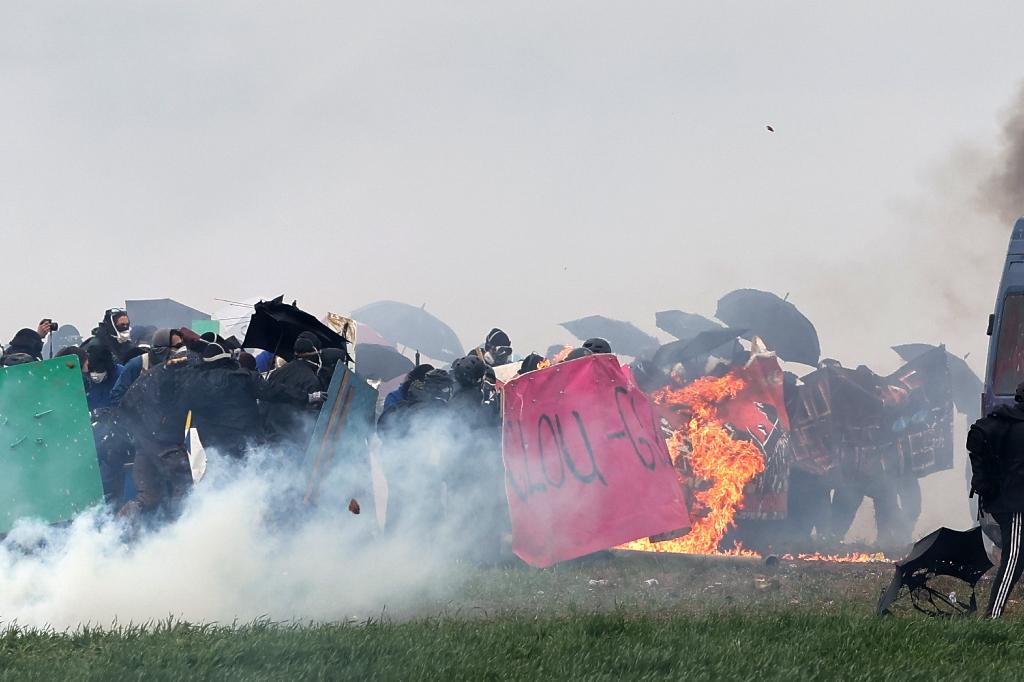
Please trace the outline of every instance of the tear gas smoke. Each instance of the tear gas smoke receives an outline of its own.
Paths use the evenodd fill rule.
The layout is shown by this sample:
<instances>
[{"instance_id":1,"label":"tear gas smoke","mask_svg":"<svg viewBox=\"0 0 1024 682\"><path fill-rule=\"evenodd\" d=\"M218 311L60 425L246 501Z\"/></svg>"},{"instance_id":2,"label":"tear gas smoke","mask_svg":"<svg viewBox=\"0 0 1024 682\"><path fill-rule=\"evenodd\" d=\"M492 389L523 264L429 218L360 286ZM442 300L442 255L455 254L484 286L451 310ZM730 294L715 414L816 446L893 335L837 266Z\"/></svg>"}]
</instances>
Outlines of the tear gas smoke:
<instances>
[{"instance_id":1,"label":"tear gas smoke","mask_svg":"<svg viewBox=\"0 0 1024 682\"><path fill-rule=\"evenodd\" d=\"M407 519L404 534L379 533L372 513L351 514L344 504L325 503L313 510L301 504L304 481L295 468L283 465L272 451L253 452L243 464L213 456L209 472L184 503L180 516L169 524L143 531L135 538L125 523L96 508L80 516L67 528L51 528L39 522L23 521L0 546L0 613L5 622L31 626L71 627L81 624L141 623L174 616L194 622L243 622L262 617L280 621L329 621L415 614L457 588L456 534L435 516L430 526ZM405 462L405 488L420 486L424 496L441 501L436 467L424 461L424 442L441 451L456 451L453 434L440 422L424 427L416 438L389 444L390 456ZM322 490L346 489L344 466L336 468Z\"/></svg>"}]
</instances>

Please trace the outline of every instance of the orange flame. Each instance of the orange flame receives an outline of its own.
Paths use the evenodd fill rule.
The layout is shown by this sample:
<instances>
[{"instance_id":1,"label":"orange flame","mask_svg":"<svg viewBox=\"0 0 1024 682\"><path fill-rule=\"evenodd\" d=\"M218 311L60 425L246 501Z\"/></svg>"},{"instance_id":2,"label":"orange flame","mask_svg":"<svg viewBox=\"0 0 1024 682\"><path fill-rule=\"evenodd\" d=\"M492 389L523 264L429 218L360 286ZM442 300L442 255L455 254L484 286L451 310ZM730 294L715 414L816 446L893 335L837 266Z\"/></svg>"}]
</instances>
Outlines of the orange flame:
<instances>
[{"instance_id":1,"label":"orange flame","mask_svg":"<svg viewBox=\"0 0 1024 682\"><path fill-rule=\"evenodd\" d=\"M537 369L544 369L554 364L557 364L563 361L573 350L573 346L566 345L551 359L545 359L540 361L537 366Z\"/></svg>"},{"instance_id":2,"label":"orange flame","mask_svg":"<svg viewBox=\"0 0 1024 682\"><path fill-rule=\"evenodd\" d=\"M764 457L752 442L734 440L717 416L716 406L724 400L734 398L744 387L744 381L732 375L719 378L704 377L681 389L664 389L652 395L657 404L688 405L691 416L685 434L682 429L676 430L668 440L669 450L674 463L682 456L696 480L711 482L711 486L695 493L695 511L706 512L692 524L689 534L671 543L679 545L677 551L692 553L714 553L728 529L734 524L735 512L743 506L744 486L765 469Z\"/></svg>"},{"instance_id":3,"label":"orange flame","mask_svg":"<svg viewBox=\"0 0 1024 682\"><path fill-rule=\"evenodd\" d=\"M736 511L743 507L744 487L766 467L761 451L751 442L734 440L719 419L716 408L722 401L733 398L744 388L744 382L732 374L721 378L704 377L683 388L658 390L652 396L655 403L683 409L691 415L686 428L674 431L667 441L673 463L687 465L695 480L711 482L711 487L695 492L695 512L704 512L693 524L688 534L680 538L658 542L643 538L626 543L616 548L639 551L759 558L763 556L736 543L732 548L720 549L719 545L726 532L734 523ZM824 561L850 563L882 562L889 561L883 554L857 552L843 555L813 553L783 554L779 558L786 561Z\"/></svg>"},{"instance_id":4,"label":"orange flame","mask_svg":"<svg viewBox=\"0 0 1024 682\"><path fill-rule=\"evenodd\" d=\"M682 538L654 543L647 538L643 538L620 545L615 549L664 553L695 554L729 557L763 558L760 553L747 549L738 543L729 549L716 549L710 552L695 552L687 548L684 542L688 536ZM778 558L784 561L814 561L844 563L890 562L891 560L882 553L853 552L848 554L792 553L781 554Z\"/></svg>"}]
</instances>

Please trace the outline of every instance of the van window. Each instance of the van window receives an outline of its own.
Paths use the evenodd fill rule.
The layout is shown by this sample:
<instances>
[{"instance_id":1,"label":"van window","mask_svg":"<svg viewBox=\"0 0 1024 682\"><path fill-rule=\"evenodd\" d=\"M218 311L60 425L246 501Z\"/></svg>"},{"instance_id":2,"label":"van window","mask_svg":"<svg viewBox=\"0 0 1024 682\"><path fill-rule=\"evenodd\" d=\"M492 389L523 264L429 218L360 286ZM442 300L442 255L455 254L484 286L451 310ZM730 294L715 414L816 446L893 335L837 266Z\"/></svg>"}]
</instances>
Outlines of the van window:
<instances>
[{"instance_id":1,"label":"van window","mask_svg":"<svg viewBox=\"0 0 1024 682\"><path fill-rule=\"evenodd\" d=\"M1024 381L1024 293L1014 293L1008 295L1004 300L999 327L993 375L994 394L999 395L1013 395L1018 384Z\"/></svg>"}]
</instances>

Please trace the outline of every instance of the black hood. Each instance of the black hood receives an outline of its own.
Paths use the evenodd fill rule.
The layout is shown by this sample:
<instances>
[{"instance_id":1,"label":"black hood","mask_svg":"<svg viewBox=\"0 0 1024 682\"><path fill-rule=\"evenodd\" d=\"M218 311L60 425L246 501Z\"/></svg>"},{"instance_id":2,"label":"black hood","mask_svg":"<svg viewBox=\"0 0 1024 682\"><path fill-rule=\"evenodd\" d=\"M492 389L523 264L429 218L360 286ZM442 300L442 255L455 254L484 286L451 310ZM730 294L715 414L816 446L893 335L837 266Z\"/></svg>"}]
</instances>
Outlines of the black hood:
<instances>
[{"instance_id":1,"label":"black hood","mask_svg":"<svg viewBox=\"0 0 1024 682\"><path fill-rule=\"evenodd\" d=\"M1011 405L1000 405L993 411L993 415L1000 418L1020 421L1024 421L1024 404L1018 403Z\"/></svg>"},{"instance_id":2,"label":"black hood","mask_svg":"<svg viewBox=\"0 0 1024 682\"><path fill-rule=\"evenodd\" d=\"M29 355L36 359L40 359L44 343L37 332L31 329L25 328L17 332L7 348L7 353L12 354L17 353L21 353Z\"/></svg>"}]
</instances>

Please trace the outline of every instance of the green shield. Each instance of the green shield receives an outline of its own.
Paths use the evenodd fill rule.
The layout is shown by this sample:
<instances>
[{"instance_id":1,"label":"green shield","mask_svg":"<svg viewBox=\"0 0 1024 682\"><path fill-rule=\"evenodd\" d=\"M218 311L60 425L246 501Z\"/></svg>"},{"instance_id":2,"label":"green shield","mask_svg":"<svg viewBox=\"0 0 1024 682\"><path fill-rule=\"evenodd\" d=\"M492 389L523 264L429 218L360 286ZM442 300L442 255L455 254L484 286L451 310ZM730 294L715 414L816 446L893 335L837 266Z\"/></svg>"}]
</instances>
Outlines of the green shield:
<instances>
[{"instance_id":1,"label":"green shield","mask_svg":"<svg viewBox=\"0 0 1024 682\"><path fill-rule=\"evenodd\" d=\"M73 355L0 369L0 533L7 533L19 518L34 517L51 523L70 519L80 511L102 500L102 489L82 374L77 356Z\"/></svg>"}]
</instances>

